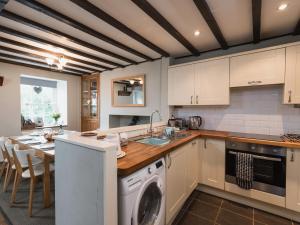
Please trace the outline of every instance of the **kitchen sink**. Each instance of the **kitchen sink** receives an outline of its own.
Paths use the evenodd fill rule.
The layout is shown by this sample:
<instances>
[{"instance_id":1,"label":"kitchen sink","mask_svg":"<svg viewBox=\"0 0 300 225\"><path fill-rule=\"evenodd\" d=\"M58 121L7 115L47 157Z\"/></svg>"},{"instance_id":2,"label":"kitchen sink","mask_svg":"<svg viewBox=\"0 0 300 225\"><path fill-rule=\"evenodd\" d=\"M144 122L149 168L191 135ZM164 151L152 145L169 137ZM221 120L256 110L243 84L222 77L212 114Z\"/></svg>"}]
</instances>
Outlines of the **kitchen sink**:
<instances>
[{"instance_id":1,"label":"kitchen sink","mask_svg":"<svg viewBox=\"0 0 300 225\"><path fill-rule=\"evenodd\" d=\"M171 142L170 141L169 139L165 139L154 137L147 137L149 138L145 138L138 140L135 141L137 142L150 145L160 146L165 145Z\"/></svg>"}]
</instances>

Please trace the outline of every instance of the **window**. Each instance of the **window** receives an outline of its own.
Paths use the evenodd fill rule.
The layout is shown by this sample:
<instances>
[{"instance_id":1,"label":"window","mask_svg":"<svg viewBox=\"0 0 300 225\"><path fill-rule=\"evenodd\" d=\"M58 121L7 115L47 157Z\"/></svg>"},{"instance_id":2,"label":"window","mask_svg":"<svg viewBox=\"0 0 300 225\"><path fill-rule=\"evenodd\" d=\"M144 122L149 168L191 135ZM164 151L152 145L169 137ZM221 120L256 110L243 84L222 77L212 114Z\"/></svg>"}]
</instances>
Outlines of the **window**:
<instances>
[{"instance_id":1,"label":"window","mask_svg":"<svg viewBox=\"0 0 300 225\"><path fill-rule=\"evenodd\" d=\"M21 112L25 120L29 119L35 122L42 119L44 126L48 126L55 125L55 121L52 117L53 113L59 113L60 117L56 123L66 125L67 121L67 81L56 80L42 79L36 77L28 76L21 76Z\"/></svg>"}]
</instances>

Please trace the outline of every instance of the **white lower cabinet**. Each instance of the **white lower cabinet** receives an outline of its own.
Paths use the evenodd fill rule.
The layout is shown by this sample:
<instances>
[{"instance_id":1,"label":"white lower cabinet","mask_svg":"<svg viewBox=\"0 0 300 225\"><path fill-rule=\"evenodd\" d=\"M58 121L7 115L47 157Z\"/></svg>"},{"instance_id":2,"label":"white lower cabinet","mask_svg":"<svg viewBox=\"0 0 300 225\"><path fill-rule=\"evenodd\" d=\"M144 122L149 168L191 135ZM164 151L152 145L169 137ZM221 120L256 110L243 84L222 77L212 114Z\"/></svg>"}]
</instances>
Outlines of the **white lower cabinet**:
<instances>
[{"instance_id":1,"label":"white lower cabinet","mask_svg":"<svg viewBox=\"0 0 300 225\"><path fill-rule=\"evenodd\" d=\"M196 187L198 183L198 149L197 140L192 140L192 141L178 148L174 151L170 153L166 156L166 220L166 224L170 224L180 210L184 203L187 198Z\"/></svg>"},{"instance_id":2,"label":"white lower cabinet","mask_svg":"<svg viewBox=\"0 0 300 225\"><path fill-rule=\"evenodd\" d=\"M200 169L200 183L216 188L224 190L225 186L225 141L223 140L211 139L205 139L201 141L203 142L203 144L199 143L199 145L203 147L201 148L200 149L201 166Z\"/></svg>"},{"instance_id":3,"label":"white lower cabinet","mask_svg":"<svg viewBox=\"0 0 300 225\"><path fill-rule=\"evenodd\" d=\"M286 208L296 211L300 212L300 175L299 170L300 172L300 149L288 149L287 154L287 159L286 180Z\"/></svg>"},{"instance_id":4,"label":"white lower cabinet","mask_svg":"<svg viewBox=\"0 0 300 225\"><path fill-rule=\"evenodd\" d=\"M187 194L190 195L197 186L198 184L198 167L199 163L198 158L199 158L198 154L199 154L198 144L198 140L194 140L189 143L185 146L188 148L186 152L187 158L187 165L186 170L187 168L186 182L187 190Z\"/></svg>"}]
</instances>

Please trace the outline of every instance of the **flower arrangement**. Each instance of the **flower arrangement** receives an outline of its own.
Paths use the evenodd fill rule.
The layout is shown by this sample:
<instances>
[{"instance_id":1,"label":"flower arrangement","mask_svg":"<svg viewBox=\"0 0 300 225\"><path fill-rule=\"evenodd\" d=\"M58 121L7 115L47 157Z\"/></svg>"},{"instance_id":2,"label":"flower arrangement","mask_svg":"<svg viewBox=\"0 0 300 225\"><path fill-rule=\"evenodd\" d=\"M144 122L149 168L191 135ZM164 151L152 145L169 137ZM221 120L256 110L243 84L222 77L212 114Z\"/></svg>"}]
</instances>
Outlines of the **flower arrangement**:
<instances>
[{"instance_id":1,"label":"flower arrangement","mask_svg":"<svg viewBox=\"0 0 300 225\"><path fill-rule=\"evenodd\" d=\"M55 112L52 114L52 117L55 121L56 124L58 120L61 116L61 114L57 112Z\"/></svg>"}]
</instances>

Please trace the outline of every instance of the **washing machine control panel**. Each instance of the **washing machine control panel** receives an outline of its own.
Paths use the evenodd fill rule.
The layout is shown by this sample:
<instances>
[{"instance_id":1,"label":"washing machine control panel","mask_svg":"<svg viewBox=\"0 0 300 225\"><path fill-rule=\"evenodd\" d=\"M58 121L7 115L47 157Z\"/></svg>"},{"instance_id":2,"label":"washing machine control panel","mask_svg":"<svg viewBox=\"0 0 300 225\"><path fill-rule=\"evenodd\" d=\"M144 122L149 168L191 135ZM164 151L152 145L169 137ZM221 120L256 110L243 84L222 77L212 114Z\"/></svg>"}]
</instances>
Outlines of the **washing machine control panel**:
<instances>
[{"instance_id":1,"label":"washing machine control panel","mask_svg":"<svg viewBox=\"0 0 300 225\"><path fill-rule=\"evenodd\" d=\"M155 163L157 169L163 166L163 162L161 160Z\"/></svg>"}]
</instances>

